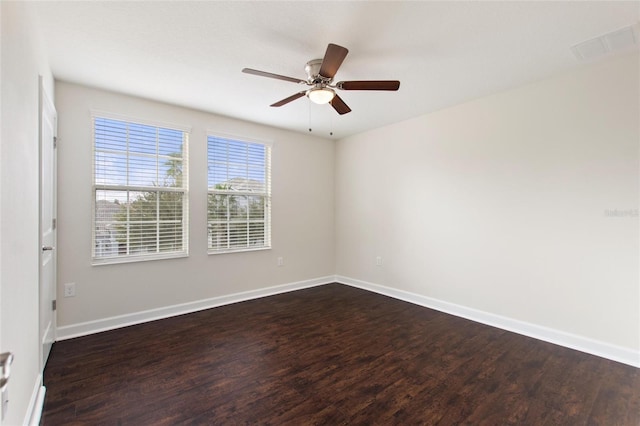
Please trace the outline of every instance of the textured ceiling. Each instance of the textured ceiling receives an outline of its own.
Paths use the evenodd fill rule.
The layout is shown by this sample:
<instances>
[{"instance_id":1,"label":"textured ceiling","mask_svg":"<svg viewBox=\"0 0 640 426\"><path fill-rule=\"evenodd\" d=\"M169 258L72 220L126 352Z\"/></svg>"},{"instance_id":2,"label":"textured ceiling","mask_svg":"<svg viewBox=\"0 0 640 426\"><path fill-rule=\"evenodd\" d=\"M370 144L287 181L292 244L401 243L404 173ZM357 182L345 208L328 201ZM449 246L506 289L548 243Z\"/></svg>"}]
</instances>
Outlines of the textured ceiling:
<instances>
[{"instance_id":1,"label":"textured ceiling","mask_svg":"<svg viewBox=\"0 0 640 426\"><path fill-rule=\"evenodd\" d=\"M570 46L628 25L636 25L640 19L640 2L293 2L112 2L32 2L41 29L44 45L56 78L306 133L310 125L317 136L339 138L416 116L539 79L582 64L571 53ZM329 105L317 106L304 97L278 109L268 105L301 90L297 84L240 73L244 67L305 79L304 66L308 60L322 57L328 43L336 43L350 50L335 80L396 79L402 81L399 92L339 92L353 112L340 117Z\"/></svg>"}]
</instances>

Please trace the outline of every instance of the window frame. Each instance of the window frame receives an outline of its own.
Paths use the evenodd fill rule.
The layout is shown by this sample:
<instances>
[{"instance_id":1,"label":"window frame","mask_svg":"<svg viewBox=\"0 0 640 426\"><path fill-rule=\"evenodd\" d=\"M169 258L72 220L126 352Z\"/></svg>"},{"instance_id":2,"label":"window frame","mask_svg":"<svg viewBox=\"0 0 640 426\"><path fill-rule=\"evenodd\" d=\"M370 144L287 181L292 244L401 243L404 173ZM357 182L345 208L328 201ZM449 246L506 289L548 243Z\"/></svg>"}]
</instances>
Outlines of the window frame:
<instances>
[{"instance_id":1,"label":"window frame","mask_svg":"<svg viewBox=\"0 0 640 426\"><path fill-rule=\"evenodd\" d=\"M272 218L272 195L271 190L272 152L274 143L268 140L264 140L238 135L227 134L214 131L207 131L206 135L207 157L207 200L206 204L207 222L207 254L213 255L259 251L272 249L272 232L271 228ZM230 247L219 249L212 248L210 245L210 238L209 231L211 224L209 217L209 202L210 196L215 194L224 195L255 196L263 197L265 214L264 219L264 243L262 246ZM214 138L247 144L262 145L265 150L265 158L264 173L265 177L264 188L264 192L240 191L213 190L209 188L209 176L210 172L209 151L209 142L210 138ZM247 226L251 223L250 217L247 217ZM227 217L227 225L231 221L230 217Z\"/></svg>"},{"instance_id":2,"label":"window frame","mask_svg":"<svg viewBox=\"0 0 640 426\"><path fill-rule=\"evenodd\" d=\"M91 161L92 165L91 204L91 262L92 266L159 260L189 257L189 233L190 229L189 210L189 150L191 131L191 127L178 124L146 119L97 110L91 110L91 136L92 154ZM96 226L97 218L96 205L98 192L105 190L139 192L176 192L182 194L182 250L167 252L160 252L127 254L104 257L97 257L96 248ZM183 188L140 185L119 185L97 184L96 157L98 150L96 144L96 119L103 119L124 122L128 124L139 125L182 132L182 166ZM153 157L159 160L162 156L157 149ZM127 150L123 151L128 158L130 151L127 145ZM160 219L156 218L155 223L160 226ZM148 154L143 156L152 157Z\"/></svg>"}]
</instances>

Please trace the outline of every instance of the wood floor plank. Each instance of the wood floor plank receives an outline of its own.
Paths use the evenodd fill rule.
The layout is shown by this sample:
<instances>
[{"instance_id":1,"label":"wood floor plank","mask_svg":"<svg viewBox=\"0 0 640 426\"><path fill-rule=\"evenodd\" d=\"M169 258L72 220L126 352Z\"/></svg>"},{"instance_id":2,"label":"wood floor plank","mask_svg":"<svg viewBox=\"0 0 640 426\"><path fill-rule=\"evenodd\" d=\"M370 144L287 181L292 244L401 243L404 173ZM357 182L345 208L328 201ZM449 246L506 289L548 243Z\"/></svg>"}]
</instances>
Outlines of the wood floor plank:
<instances>
[{"instance_id":1,"label":"wood floor plank","mask_svg":"<svg viewBox=\"0 0 640 426\"><path fill-rule=\"evenodd\" d=\"M42 420L43 425L127 425L234 424L295 425L317 424L534 425L640 425L640 369L613 362L348 286L330 284L55 343L45 370L46 399Z\"/></svg>"}]
</instances>

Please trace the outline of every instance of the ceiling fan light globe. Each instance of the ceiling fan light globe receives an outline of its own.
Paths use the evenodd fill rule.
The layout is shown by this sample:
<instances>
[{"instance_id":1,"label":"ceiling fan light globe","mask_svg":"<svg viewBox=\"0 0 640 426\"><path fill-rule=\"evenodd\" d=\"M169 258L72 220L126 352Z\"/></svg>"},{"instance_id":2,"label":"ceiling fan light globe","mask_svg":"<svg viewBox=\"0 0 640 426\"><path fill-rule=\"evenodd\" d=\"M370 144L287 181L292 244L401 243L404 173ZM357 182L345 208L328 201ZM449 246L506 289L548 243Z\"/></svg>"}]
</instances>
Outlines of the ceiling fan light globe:
<instances>
[{"instance_id":1,"label":"ceiling fan light globe","mask_svg":"<svg viewBox=\"0 0 640 426\"><path fill-rule=\"evenodd\" d=\"M330 102L334 97L335 93L332 89L326 88L316 88L309 90L307 95L311 101L317 104L326 104Z\"/></svg>"}]
</instances>

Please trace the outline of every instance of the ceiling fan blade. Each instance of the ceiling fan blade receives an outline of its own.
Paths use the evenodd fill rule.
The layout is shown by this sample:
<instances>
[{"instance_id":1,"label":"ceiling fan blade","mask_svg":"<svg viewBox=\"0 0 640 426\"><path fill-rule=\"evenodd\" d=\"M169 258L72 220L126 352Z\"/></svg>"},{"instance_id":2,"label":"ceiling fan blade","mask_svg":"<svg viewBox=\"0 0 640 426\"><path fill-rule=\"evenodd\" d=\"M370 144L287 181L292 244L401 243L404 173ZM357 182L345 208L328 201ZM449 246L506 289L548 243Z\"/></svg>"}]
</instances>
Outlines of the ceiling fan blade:
<instances>
[{"instance_id":1,"label":"ceiling fan blade","mask_svg":"<svg viewBox=\"0 0 640 426\"><path fill-rule=\"evenodd\" d=\"M265 77L267 77L282 80L297 83L306 83L306 81L299 79L291 77L284 76L272 73L256 70L248 68L244 68L241 72L245 73Z\"/></svg>"},{"instance_id":2,"label":"ceiling fan blade","mask_svg":"<svg viewBox=\"0 0 640 426\"><path fill-rule=\"evenodd\" d=\"M336 86L337 87L344 90L368 90L391 91L398 91L400 84L400 82L396 80L383 80L379 81L373 80L367 81L342 81L337 83Z\"/></svg>"},{"instance_id":3,"label":"ceiling fan blade","mask_svg":"<svg viewBox=\"0 0 640 426\"><path fill-rule=\"evenodd\" d=\"M336 94L330 103L335 110L341 115L351 112L351 110L347 104Z\"/></svg>"},{"instance_id":4,"label":"ceiling fan blade","mask_svg":"<svg viewBox=\"0 0 640 426\"><path fill-rule=\"evenodd\" d=\"M282 106L299 98L304 96L306 93L306 91L302 91L295 94L275 103L269 106L274 107L278 107Z\"/></svg>"},{"instance_id":5,"label":"ceiling fan blade","mask_svg":"<svg viewBox=\"0 0 640 426\"><path fill-rule=\"evenodd\" d=\"M333 78L348 53L348 49L341 46L329 43L323 59L319 72L320 75L327 78Z\"/></svg>"}]
</instances>

